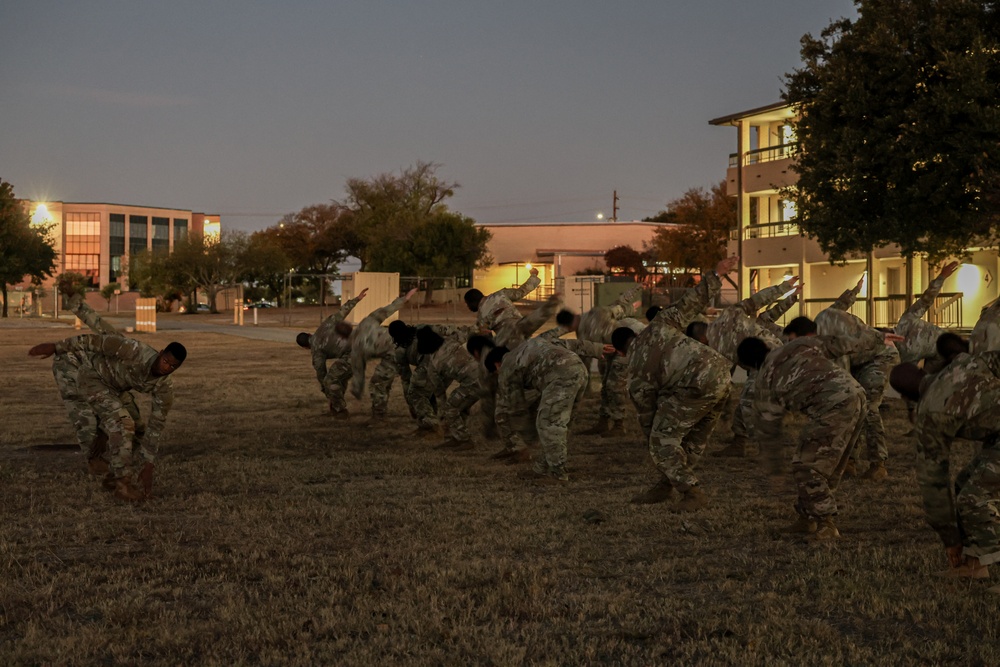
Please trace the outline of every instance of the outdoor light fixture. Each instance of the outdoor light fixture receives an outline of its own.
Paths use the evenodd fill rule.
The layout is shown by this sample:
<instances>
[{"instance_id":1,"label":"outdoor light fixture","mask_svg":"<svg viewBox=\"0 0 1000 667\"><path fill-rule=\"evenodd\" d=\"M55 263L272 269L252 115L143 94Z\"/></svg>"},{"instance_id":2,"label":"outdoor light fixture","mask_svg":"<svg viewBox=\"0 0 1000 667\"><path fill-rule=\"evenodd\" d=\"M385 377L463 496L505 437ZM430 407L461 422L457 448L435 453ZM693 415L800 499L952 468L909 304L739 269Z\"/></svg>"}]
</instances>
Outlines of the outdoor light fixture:
<instances>
[{"instance_id":1,"label":"outdoor light fixture","mask_svg":"<svg viewBox=\"0 0 1000 667\"><path fill-rule=\"evenodd\" d=\"M604 214L600 212L596 215L597 220L603 220L604 218Z\"/></svg>"},{"instance_id":2,"label":"outdoor light fixture","mask_svg":"<svg viewBox=\"0 0 1000 667\"><path fill-rule=\"evenodd\" d=\"M525 264L526 269L527 269L530 271L532 269L532 265L530 262Z\"/></svg>"},{"instance_id":3,"label":"outdoor light fixture","mask_svg":"<svg viewBox=\"0 0 1000 667\"><path fill-rule=\"evenodd\" d=\"M983 281L982 279L980 267L973 264L962 264L959 269L956 276L956 282L959 290L965 294L970 295L978 293Z\"/></svg>"},{"instance_id":4,"label":"outdoor light fixture","mask_svg":"<svg viewBox=\"0 0 1000 667\"><path fill-rule=\"evenodd\" d=\"M31 221L34 224L44 224L51 221L51 217L46 204L40 203L36 208L32 216Z\"/></svg>"}]
</instances>

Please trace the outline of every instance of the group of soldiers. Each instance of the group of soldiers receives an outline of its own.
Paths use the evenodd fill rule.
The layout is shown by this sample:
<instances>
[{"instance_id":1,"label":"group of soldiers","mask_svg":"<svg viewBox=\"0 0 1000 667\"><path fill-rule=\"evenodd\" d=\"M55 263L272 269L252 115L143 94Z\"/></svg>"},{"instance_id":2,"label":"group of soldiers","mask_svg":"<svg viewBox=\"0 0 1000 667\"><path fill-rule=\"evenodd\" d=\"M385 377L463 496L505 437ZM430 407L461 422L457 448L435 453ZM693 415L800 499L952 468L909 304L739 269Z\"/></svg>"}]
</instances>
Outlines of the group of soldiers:
<instances>
[{"instance_id":1,"label":"group of soldiers","mask_svg":"<svg viewBox=\"0 0 1000 667\"><path fill-rule=\"evenodd\" d=\"M659 478L631 501L638 504L673 503L677 511L694 511L709 503L696 470L715 427L725 411L736 365L748 373L732 421L732 440L717 456L753 457L760 450L773 477L782 469L781 427L786 412L806 417L790 464L797 491L796 520L780 530L818 544L838 539L836 489L843 474L875 482L888 478L888 452L879 408L889 381L907 401L918 442L918 475L929 521L944 541L951 576L988 577L987 566L1000 558L1000 454L996 445L1000 423L990 418L1000 392L1000 304L986 308L969 342L923 319L957 264L947 264L900 320L894 332L877 331L849 312L862 281L814 318L796 317L784 327L775 324L800 298L801 286L795 276L707 317L721 288L721 277L735 269L739 258L729 257L672 304L646 311L646 322L634 317L640 286L624 293L613 305L596 307L580 315L560 309L558 293L525 316L514 304L540 285L536 269L523 285L486 295L471 288L463 299L478 320L471 326L383 323L414 295L415 289L370 313L354 326L345 320L367 291L346 302L312 334L300 333L295 341L311 351L313 367L334 419L349 419L346 391L360 399L368 381L373 423L386 419L390 391L397 375L419 438L441 438L439 450L473 450L471 410L478 402L484 435L503 444L492 458L512 463L531 461L529 442L541 443L532 471L539 480L556 483L567 481L568 430L573 411L588 386L593 361L601 368L602 389L597 423L584 434L623 436L631 401ZM31 356L57 356L52 368L92 473L106 473L105 483L118 499L137 501L150 496L157 443L171 399L170 376L187 354L178 342L158 351L112 331L77 297L69 305L96 333L32 348ZM982 451L953 483L948 463L954 438L981 440ZM152 393L153 407L148 424L142 424L131 391ZM556 314L557 327L537 333ZM860 473L857 462L863 453L869 466ZM377 364L369 380L367 363Z\"/></svg>"}]
</instances>

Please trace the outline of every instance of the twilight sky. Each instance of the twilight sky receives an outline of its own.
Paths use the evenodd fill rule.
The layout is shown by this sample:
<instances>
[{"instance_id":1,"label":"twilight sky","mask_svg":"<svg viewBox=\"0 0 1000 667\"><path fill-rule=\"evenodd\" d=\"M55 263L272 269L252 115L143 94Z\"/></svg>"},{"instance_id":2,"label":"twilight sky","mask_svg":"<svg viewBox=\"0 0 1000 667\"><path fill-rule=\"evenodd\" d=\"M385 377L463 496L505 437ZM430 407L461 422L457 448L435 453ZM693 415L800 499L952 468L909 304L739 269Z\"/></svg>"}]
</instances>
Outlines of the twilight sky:
<instances>
[{"instance_id":1,"label":"twilight sky","mask_svg":"<svg viewBox=\"0 0 1000 667\"><path fill-rule=\"evenodd\" d=\"M483 222L593 220L600 211L610 216L613 190L619 191L620 221L652 215L689 188L710 186L724 177L728 154L735 150L735 129L708 126L709 119L779 101L782 75L799 66L799 37L817 33L833 19L856 15L852 0L722 0L548 1L370 0L108 1L4 0L0 10L0 177L12 183L18 196L41 200L84 201L174 207L222 214L224 227L258 230L305 206L343 197L346 179L397 171L420 160L440 163L439 176L461 184L450 207Z\"/></svg>"}]
</instances>

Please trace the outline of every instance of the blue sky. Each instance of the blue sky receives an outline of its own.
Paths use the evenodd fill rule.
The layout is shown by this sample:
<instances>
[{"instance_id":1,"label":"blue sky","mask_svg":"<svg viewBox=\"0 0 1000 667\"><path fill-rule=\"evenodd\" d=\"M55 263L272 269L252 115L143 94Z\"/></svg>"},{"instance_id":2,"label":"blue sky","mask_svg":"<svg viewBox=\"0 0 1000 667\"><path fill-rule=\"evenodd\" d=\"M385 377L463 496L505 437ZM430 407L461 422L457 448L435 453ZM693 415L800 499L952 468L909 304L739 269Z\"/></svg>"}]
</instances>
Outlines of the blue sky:
<instances>
[{"instance_id":1,"label":"blue sky","mask_svg":"<svg viewBox=\"0 0 1000 667\"><path fill-rule=\"evenodd\" d=\"M850 0L692 1L384 1L187 2L6 0L0 7L0 177L12 183L18 196L42 200L93 201L185 208L222 215L226 227L258 230L305 206L343 197L345 180L401 170L419 160L440 163L439 176L461 184L450 206L482 222L594 220L598 212L610 213L613 191L619 191L619 219L638 219L655 213L689 188L710 186L724 177L728 154L735 149L735 130L707 125L709 119L779 101L782 76L799 65L799 37L822 30L834 18L857 15Z\"/></svg>"}]
</instances>

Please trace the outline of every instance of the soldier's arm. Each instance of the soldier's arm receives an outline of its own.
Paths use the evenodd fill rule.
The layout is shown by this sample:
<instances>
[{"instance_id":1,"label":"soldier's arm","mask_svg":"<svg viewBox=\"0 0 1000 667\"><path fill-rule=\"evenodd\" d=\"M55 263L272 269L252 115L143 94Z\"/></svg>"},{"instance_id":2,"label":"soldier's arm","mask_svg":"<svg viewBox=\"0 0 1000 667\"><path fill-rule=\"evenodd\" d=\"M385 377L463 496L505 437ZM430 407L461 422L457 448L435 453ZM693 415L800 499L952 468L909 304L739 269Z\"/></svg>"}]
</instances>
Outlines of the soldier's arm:
<instances>
[{"instance_id":1,"label":"soldier's arm","mask_svg":"<svg viewBox=\"0 0 1000 667\"><path fill-rule=\"evenodd\" d=\"M326 354L324 351L317 349L312 349L311 354L312 364L316 373L317 379L320 382L321 386L328 372L327 365L327 359Z\"/></svg>"},{"instance_id":2,"label":"soldier's arm","mask_svg":"<svg viewBox=\"0 0 1000 667\"><path fill-rule=\"evenodd\" d=\"M980 353L979 358L995 376L1000 377L1000 351L990 351L988 352Z\"/></svg>"},{"instance_id":3,"label":"soldier's arm","mask_svg":"<svg viewBox=\"0 0 1000 667\"><path fill-rule=\"evenodd\" d=\"M928 522L937 533L947 548L962 545L949 462L950 445L955 431L960 424L958 419L941 416L940 419L922 418L918 417L918 452L917 475L923 498L924 507Z\"/></svg>"},{"instance_id":4,"label":"soldier's arm","mask_svg":"<svg viewBox=\"0 0 1000 667\"><path fill-rule=\"evenodd\" d=\"M86 334L63 340L55 344L55 349L57 353L73 352L94 353L109 357L113 357L125 362L133 361L139 359L141 355L139 348L133 340L131 345L128 340L119 335Z\"/></svg>"},{"instance_id":5,"label":"soldier's arm","mask_svg":"<svg viewBox=\"0 0 1000 667\"><path fill-rule=\"evenodd\" d=\"M706 273L696 287L686 290L682 296L677 302L662 309L651 322L649 326L669 326L683 331L686 326L705 309L720 292L722 284L719 276L714 273Z\"/></svg>"},{"instance_id":6,"label":"soldier's arm","mask_svg":"<svg viewBox=\"0 0 1000 667\"><path fill-rule=\"evenodd\" d=\"M854 287L843 292L842 295L828 308L844 311L848 311L855 302L858 295L863 284L864 278L862 277Z\"/></svg>"},{"instance_id":7,"label":"soldier's arm","mask_svg":"<svg viewBox=\"0 0 1000 667\"><path fill-rule=\"evenodd\" d=\"M67 305L69 310L89 328L96 333L101 334L118 334L117 329L103 320L96 311L87 304L82 293L77 293L72 296Z\"/></svg>"},{"instance_id":8,"label":"soldier's arm","mask_svg":"<svg viewBox=\"0 0 1000 667\"><path fill-rule=\"evenodd\" d=\"M506 298L512 302L515 302L524 298L538 287L541 281L537 274L533 274L520 286L516 288L505 288L493 293L491 296L500 296Z\"/></svg>"},{"instance_id":9,"label":"soldier's arm","mask_svg":"<svg viewBox=\"0 0 1000 667\"><path fill-rule=\"evenodd\" d=\"M166 378L157 385L151 393L151 414L139 450L139 456L145 463L154 463L158 452L160 438L166 423L166 418L173 404L173 390L170 378Z\"/></svg>"},{"instance_id":10,"label":"soldier's arm","mask_svg":"<svg viewBox=\"0 0 1000 667\"><path fill-rule=\"evenodd\" d=\"M343 321L360 301L365 296L362 294L353 298L344 303L335 315L338 317L337 321Z\"/></svg>"},{"instance_id":11,"label":"soldier's arm","mask_svg":"<svg viewBox=\"0 0 1000 667\"><path fill-rule=\"evenodd\" d=\"M781 443L782 424L785 410L780 405L772 400L764 393L753 402L754 438L758 443L764 456L768 473L773 476L778 474L782 470L784 453Z\"/></svg>"},{"instance_id":12,"label":"soldier's arm","mask_svg":"<svg viewBox=\"0 0 1000 667\"><path fill-rule=\"evenodd\" d=\"M524 401L520 387L520 379L515 377L516 374L512 373L508 375L501 376L498 386L495 402L495 421L502 441L508 446L514 448L521 448L525 446L520 434L516 433L512 423L525 411Z\"/></svg>"},{"instance_id":13,"label":"soldier's arm","mask_svg":"<svg viewBox=\"0 0 1000 667\"><path fill-rule=\"evenodd\" d=\"M916 301L907 309L906 313L918 319L922 319L928 311L933 305L943 287L946 276L942 274L932 280L928 287Z\"/></svg>"},{"instance_id":14,"label":"soldier's arm","mask_svg":"<svg viewBox=\"0 0 1000 667\"><path fill-rule=\"evenodd\" d=\"M775 323L794 305L798 302L800 292L796 292L784 299L779 300L762 314L758 316L758 321L762 324L766 325Z\"/></svg>"},{"instance_id":15,"label":"soldier's arm","mask_svg":"<svg viewBox=\"0 0 1000 667\"><path fill-rule=\"evenodd\" d=\"M559 339L570 331L561 325L558 325L541 333L536 337L553 342Z\"/></svg>"},{"instance_id":16,"label":"soldier's arm","mask_svg":"<svg viewBox=\"0 0 1000 667\"><path fill-rule=\"evenodd\" d=\"M580 356L595 358L599 359L604 356L604 347L603 343L583 340L571 340L560 341L560 343L564 343L567 348Z\"/></svg>"},{"instance_id":17,"label":"soldier's arm","mask_svg":"<svg viewBox=\"0 0 1000 667\"><path fill-rule=\"evenodd\" d=\"M360 338L352 344L350 356L350 362L352 374L350 384L350 392L357 398L361 398L365 385L366 363L367 359L363 349Z\"/></svg>"},{"instance_id":18,"label":"soldier's arm","mask_svg":"<svg viewBox=\"0 0 1000 667\"><path fill-rule=\"evenodd\" d=\"M634 303L642 288L642 284L636 284L634 287L622 293L612 305L612 314L616 320L634 314Z\"/></svg>"},{"instance_id":19,"label":"soldier's arm","mask_svg":"<svg viewBox=\"0 0 1000 667\"><path fill-rule=\"evenodd\" d=\"M739 303L739 307L749 316L754 317L759 310L772 303L778 299L781 295L793 289L796 281L792 279L779 284L770 286L759 291Z\"/></svg>"},{"instance_id":20,"label":"soldier's arm","mask_svg":"<svg viewBox=\"0 0 1000 667\"><path fill-rule=\"evenodd\" d=\"M845 356L849 356L869 348L874 342L870 336L848 335L821 335L815 337L821 341L826 353L829 358L835 360ZM885 344L879 332L872 330L877 334L880 340L878 344L883 345Z\"/></svg>"},{"instance_id":21,"label":"soldier's arm","mask_svg":"<svg viewBox=\"0 0 1000 667\"><path fill-rule=\"evenodd\" d=\"M406 301L407 299L405 295L399 297L387 305L372 311L367 317L376 321L380 325L390 316L398 311Z\"/></svg>"}]
</instances>

